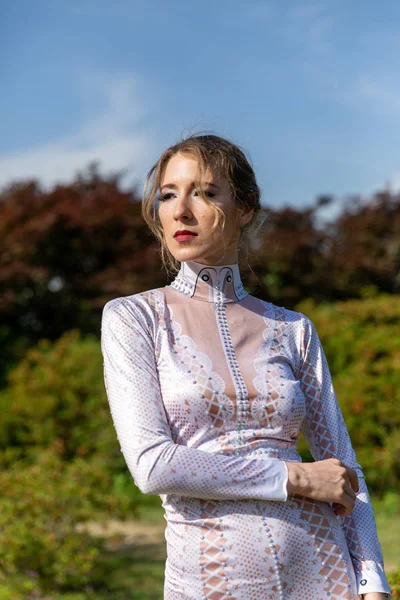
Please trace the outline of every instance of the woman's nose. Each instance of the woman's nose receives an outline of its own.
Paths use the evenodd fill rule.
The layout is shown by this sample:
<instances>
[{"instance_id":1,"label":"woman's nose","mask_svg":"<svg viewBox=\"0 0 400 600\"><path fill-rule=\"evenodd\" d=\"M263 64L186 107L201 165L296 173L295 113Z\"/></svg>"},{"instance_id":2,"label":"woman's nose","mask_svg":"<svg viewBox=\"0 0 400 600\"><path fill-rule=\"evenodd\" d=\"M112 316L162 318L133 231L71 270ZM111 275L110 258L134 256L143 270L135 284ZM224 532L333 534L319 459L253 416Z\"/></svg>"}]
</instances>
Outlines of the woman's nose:
<instances>
[{"instance_id":1,"label":"woman's nose","mask_svg":"<svg viewBox=\"0 0 400 600\"><path fill-rule=\"evenodd\" d=\"M189 217L192 215L190 207L190 195L182 193L178 197L175 203L174 210L174 218L178 220L179 219L186 216Z\"/></svg>"}]
</instances>

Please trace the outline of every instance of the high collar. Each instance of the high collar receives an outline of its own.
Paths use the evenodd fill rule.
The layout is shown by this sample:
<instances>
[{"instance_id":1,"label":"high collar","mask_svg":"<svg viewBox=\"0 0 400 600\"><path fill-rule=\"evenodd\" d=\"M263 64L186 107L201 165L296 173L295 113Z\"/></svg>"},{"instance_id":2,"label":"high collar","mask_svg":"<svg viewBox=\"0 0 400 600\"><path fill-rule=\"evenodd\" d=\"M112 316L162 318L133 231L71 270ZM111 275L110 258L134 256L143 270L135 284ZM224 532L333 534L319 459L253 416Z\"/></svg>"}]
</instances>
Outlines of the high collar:
<instances>
[{"instance_id":1,"label":"high collar","mask_svg":"<svg viewBox=\"0 0 400 600\"><path fill-rule=\"evenodd\" d=\"M198 300L219 304L237 302L245 298L249 294L244 290L241 279L239 268L237 263L228 265L212 265L212 266L201 264L195 261L182 261L179 271L175 278L169 286L185 295Z\"/></svg>"}]
</instances>

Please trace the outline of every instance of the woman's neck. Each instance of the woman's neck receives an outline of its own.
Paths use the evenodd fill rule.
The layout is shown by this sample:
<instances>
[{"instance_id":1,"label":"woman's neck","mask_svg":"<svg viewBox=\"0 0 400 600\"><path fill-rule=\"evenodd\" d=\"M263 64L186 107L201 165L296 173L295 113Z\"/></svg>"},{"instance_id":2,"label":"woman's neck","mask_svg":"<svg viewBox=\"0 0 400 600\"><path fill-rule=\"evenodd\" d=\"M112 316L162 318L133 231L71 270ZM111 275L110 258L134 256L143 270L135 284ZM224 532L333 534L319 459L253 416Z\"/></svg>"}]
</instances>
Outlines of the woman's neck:
<instances>
[{"instance_id":1,"label":"woman's neck","mask_svg":"<svg viewBox=\"0 0 400 600\"><path fill-rule=\"evenodd\" d=\"M238 263L229 264L207 265L202 264L196 261L182 261L179 271L172 283L168 286L189 297L195 299L220 304L242 301L248 294L244 289L241 278Z\"/></svg>"}]
</instances>

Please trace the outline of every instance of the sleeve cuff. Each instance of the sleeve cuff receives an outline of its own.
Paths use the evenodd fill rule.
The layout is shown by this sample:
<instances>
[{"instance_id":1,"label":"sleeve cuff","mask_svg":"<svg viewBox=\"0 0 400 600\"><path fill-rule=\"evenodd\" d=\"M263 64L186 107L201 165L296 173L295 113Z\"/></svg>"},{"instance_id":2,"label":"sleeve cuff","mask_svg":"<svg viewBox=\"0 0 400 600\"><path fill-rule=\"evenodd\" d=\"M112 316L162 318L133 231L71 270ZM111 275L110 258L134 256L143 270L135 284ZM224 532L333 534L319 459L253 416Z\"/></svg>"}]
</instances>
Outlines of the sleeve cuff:
<instances>
[{"instance_id":1,"label":"sleeve cuff","mask_svg":"<svg viewBox=\"0 0 400 600\"><path fill-rule=\"evenodd\" d=\"M282 488L281 491L282 499L285 503L287 501L289 496L288 493L287 489L288 485L288 477L289 477L288 473L288 468L286 462L282 461L282 465L281 484Z\"/></svg>"},{"instance_id":2,"label":"sleeve cuff","mask_svg":"<svg viewBox=\"0 0 400 600\"><path fill-rule=\"evenodd\" d=\"M379 571L376 570L371 567L366 567L360 572L356 573L357 585L357 590L360 595L373 592L387 593L387 598L392 598L387 579L383 570Z\"/></svg>"},{"instance_id":3,"label":"sleeve cuff","mask_svg":"<svg viewBox=\"0 0 400 600\"><path fill-rule=\"evenodd\" d=\"M286 502L288 499L287 485L288 481L288 469L286 464L284 461L276 459L272 459L268 468L268 477L265 482L265 492L262 499Z\"/></svg>"}]
</instances>

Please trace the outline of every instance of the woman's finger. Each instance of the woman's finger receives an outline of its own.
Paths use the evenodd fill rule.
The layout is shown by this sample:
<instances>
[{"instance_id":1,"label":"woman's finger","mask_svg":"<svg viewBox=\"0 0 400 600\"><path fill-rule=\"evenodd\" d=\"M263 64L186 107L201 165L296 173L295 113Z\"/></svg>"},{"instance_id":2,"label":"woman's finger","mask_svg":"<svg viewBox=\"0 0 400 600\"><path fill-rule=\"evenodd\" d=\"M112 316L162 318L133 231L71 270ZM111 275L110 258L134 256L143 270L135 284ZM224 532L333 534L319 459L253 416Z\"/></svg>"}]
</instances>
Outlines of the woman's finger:
<instances>
[{"instance_id":1,"label":"woman's finger","mask_svg":"<svg viewBox=\"0 0 400 600\"><path fill-rule=\"evenodd\" d=\"M351 485L351 484L348 479L346 479L346 483L344 487L344 492L351 498L353 502L355 502L357 497L355 492Z\"/></svg>"},{"instance_id":2,"label":"woman's finger","mask_svg":"<svg viewBox=\"0 0 400 600\"><path fill-rule=\"evenodd\" d=\"M359 491L359 487L358 478L357 474L355 470L349 467L346 467L347 475L347 479L348 477L351 486L354 491L357 492Z\"/></svg>"},{"instance_id":3,"label":"woman's finger","mask_svg":"<svg viewBox=\"0 0 400 600\"><path fill-rule=\"evenodd\" d=\"M340 502L333 503L333 509L335 513L339 516L344 517L349 515L352 513L354 506L356 497L354 492L350 486L346 486L341 499Z\"/></svg>"}]
</instances>

